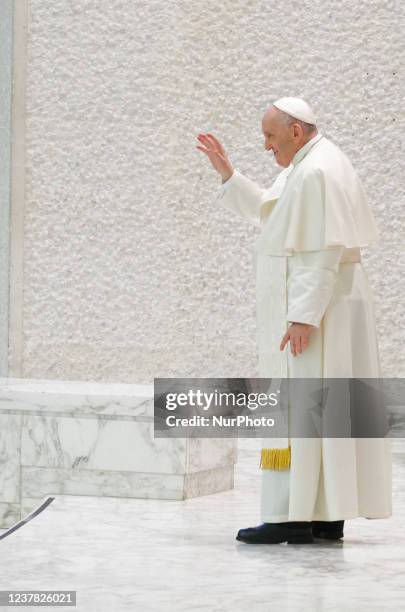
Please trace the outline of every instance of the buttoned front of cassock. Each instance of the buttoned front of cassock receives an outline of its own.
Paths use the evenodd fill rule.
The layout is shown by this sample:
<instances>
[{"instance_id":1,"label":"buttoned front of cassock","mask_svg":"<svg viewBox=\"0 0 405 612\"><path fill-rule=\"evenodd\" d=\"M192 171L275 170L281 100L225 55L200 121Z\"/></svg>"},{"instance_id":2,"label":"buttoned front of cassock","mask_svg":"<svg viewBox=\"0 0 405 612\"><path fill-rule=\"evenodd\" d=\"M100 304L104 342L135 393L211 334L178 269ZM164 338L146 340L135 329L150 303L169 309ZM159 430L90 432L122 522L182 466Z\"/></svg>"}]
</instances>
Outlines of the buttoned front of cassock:
<instances>
[{"instance_id":1,"label":"buttoned front of cassock","mask_svg":"<svg viewBox=\"0 0 405 612\"><path fill-rule=\"evenodd\" d=\"M319 133L296 153L289 167L282 169L270 189L263 189L237 169L221 187L217 199L220 204L262 230L254 245L256 257L256 299L259 376L267 378L377 378L381 376L373 306L373 296L361 259L360 248L378 239L378 231L362 185L349 160L339 148ZM290 469L262 469L261 517L264 522L302 521L320 520L331 521L358 517L385 518L392 515L391 453L390 440L375 438L268 438L263 440L263 448L290 448ZM293 321L314 325L307 348L294 358L288 346L280 352L280 341Z\"/></svg>"}]
</instances>

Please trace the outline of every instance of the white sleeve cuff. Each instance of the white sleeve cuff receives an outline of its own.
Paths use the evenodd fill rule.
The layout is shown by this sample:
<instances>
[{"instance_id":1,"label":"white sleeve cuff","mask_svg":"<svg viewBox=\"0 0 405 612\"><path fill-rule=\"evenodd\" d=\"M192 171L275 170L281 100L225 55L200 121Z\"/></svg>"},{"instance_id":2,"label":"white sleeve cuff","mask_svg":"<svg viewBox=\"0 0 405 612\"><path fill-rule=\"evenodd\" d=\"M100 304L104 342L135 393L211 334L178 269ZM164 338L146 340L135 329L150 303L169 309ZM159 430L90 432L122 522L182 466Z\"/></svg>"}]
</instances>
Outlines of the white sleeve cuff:
<instances>
[{"instance_id":1,"label":"white sleeve cuff","mask_svg":"<svg viewBox=\"0 0 405 612\"><path fill-rule=\"evenodd\" d=\"M238 169L234 169L233 174L225 183L221 184L217 198L221 206L230 210L246 219L255 225L260 227L260 211L263 200L263 189L248 177L243 175Z\"/></svg>"},{"instance_id":2,"label":"white sleeve cuff","mask_svg":"<svg viewBox=\"0 0 405 612\"><path fill-rule=\"evenodd\" d=\"M294 322L307 323L318 327L332 295L334 287L336 274L329 270L323 270L306 267L296 267L293 271L288 281L288 302L287 321Z\"/></svg>"},{"instance_id":3,"label":"white sleeve cuff","mask_svg":"<svg viewBox=\"0 0 405 612\"><path fill-rule=\"evenodd\" d=\"M319 327L322 319L333 295L340 261L344 248L339 246L327 250L304 253L298 253L294 256L296 261L287 282L287 294L288 298L287 321L292 322L306 323Z\"/></svg>"}]
</instances>

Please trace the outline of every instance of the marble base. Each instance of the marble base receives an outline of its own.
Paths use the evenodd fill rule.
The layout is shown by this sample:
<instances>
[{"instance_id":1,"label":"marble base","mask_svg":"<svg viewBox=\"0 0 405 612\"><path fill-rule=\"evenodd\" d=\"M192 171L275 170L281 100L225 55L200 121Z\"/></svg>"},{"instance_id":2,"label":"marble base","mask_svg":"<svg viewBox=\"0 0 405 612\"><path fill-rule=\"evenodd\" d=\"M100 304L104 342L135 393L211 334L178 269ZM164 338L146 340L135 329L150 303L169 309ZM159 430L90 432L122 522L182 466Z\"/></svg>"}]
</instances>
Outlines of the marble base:
<instances>
[{"instance_id":1,"label":"marble base","mask_svg":"<svg viewBox=\"0 0 405 612\"><path fill-rule=\"evenodd\" d=\"M153 421L153 386L71 381L59 381L0 378L0 527L8 527L40 505L45 497L55 495L67 495L180 500L215 493L233 488L234 466L237 456L236 439L180 439L154 438Z\"/></svg>"},{"instance_id":2,"label":"marble base","mask_svg":"<svg viewBox=\"0 0 405 612\"><path fill-rule=\"evenodd\" d=\"M20 510L20 503L8 503L0 502L0 526L1 528L5 527L9 527L19 521L21 517Z\"/></svg>"}]
</instances>

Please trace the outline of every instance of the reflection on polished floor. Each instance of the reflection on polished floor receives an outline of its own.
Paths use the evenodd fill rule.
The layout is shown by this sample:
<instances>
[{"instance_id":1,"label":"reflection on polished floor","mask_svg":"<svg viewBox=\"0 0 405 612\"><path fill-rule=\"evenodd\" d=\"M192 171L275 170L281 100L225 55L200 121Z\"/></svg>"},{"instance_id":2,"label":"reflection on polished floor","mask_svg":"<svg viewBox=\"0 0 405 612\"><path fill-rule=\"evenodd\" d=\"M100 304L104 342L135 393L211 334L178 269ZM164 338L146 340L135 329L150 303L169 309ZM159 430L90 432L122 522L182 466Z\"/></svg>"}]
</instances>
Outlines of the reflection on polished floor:
<instances>
[{"instance_id":1,"label":"reflection on polished floor","mask_svg":"<svg viewBox=\"0 0 405 612\"><path fill-rule=\"evenodd\" d=\"M356 519L346 522L344 542L323 542L307 545L248 545L234 540L238 529L259 524L260 478L258 444L257 440L240 440L234 490L183 501L170 501L59 496L44 512L0 542L1 551L0 577L3 590L37 590L68 589L77 591L77 611L84 612L166 611L250 612L275 610L297 612L302 610L368 612L404 609L405 598L405 488L405 453L394 452L394 516L385 520Z\"/></svg>"}]
</instances>

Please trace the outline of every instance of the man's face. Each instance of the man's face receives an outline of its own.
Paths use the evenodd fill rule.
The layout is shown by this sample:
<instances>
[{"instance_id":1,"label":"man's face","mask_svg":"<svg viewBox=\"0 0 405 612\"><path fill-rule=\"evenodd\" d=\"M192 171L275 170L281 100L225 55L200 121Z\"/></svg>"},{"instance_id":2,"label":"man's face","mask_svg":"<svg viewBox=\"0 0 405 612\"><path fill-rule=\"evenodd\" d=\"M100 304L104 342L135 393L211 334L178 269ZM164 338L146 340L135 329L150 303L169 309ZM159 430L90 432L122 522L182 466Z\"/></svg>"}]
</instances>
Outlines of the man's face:
<instances>
[{"instance_id":1,"label":"man's face","mask_svg":"<svg viewBox=\"0 0 405 612\"><path fill-rule=\"evenodd\" d=\"M277 164L284 167L289 166L295 154L303 144L303 135L297 128L297 124L287 125L282 122L279 117L279 112L276 107L271 107L264 115L262 121L262 129L265 139L264 146L266 150L273 151L274 156Z\"/></svg>"}]
</instances>

